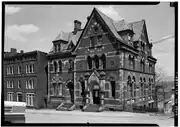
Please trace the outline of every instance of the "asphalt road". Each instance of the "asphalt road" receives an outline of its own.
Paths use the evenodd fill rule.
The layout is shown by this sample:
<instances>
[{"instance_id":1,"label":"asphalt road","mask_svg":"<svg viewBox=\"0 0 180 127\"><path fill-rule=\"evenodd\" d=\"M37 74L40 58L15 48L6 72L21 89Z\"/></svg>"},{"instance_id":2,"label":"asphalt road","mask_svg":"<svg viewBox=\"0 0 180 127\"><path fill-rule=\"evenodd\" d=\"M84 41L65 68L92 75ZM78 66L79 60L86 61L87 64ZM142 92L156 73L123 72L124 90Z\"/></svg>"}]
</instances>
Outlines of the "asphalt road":
<instances>
[{"instance_id":1,"label":"asphalt road","mask_svg":"<svg viewBox=\"0 0 180 127\"><path fill-rule=\"evenodd\" d=\"M174 125L174 120L173 118L169 118L169 116L151 116L148 114L137 113L121 112L100 112L102 113L90 112L72 111L64 111L46 110L27 110L26 113L26 123L88 123L86 122L93 123L155 123L159 125L161 127L169 127Z\"/></svg>"}]
</instances>

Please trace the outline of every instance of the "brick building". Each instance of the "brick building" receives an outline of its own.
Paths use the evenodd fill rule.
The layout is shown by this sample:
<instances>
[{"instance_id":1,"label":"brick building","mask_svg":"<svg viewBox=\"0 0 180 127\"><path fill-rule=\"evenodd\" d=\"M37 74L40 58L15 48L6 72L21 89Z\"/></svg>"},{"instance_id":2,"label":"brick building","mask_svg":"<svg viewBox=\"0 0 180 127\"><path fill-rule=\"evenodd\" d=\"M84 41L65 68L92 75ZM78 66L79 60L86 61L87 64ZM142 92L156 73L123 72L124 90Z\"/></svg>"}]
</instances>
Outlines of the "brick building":
<instances>
[{"instance_id":1,"label":"brick building","mask_svg":"<svg viewBox=\"0 0 180 127\"><path fill-rule=\"evenodd\" d=\"M46 55L48 54L40 51L23 52L22 50L19 54L16 49L12 48L11 47L11 51L4 54L4 82L4 100L11 101L15 101L26 102L28 107L36 108L40 108L44 106L44 97L46 93L47 95L47 58Z\"/></svg>"},{"instance_id":2,"label":"brick building","mask_svg":"<svg viewBox=\"0 0 180 127\"><path fill-rule=\"evenodd\" d=\"M48 96L51 104L56 103L56 105L61 104L58 109L67 103L72 102L75 106L82 105L84 110L94 105L98 105L98 110L101 110L104 106L109 105L123 106L125 110L132 107L132 105L138 105L142 107L146 107L153 108L157 107L155 92L155 66L156 60L152 55L152 43L149 42L146 27L145 20L128 23L124 20L116 21L116 22L95 8L94 8L90 16L88 16L86 25L82 31L81 26L81 22L76 20L74 22L74 31L69 33L61 32L53 42L54 45L52 50L48 55L48 64L49 68L48 79Z\"/></svg>"}]
</instances>

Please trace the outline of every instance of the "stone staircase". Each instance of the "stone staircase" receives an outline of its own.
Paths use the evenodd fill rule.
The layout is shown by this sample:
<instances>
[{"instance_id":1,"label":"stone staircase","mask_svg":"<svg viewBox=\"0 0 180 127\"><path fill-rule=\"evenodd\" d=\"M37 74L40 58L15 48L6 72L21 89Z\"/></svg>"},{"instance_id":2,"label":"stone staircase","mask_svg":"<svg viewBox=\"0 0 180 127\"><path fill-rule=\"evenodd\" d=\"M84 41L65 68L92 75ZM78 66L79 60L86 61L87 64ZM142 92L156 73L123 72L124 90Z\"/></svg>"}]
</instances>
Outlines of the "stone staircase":
<instances>
[{"instance_id":1,"label":"stone staircase","mask_svg":"<svg viewBox=\"0 0 180 127\"><path fill-rule=\"evenodd\" d=\"M76 104L68 103L62 103L55 109L58 111L70 111L74 110L76 106L74 105Z\"/></svg>"},{"instance_id":2,"label":"stone staircase","mask_svg":"<svg viewBox=\"0 0 180 127\"><path fill-rule=\"evenodd\" d=\"M94 104L90 104L85 106L84 106L82 110L82 111L87 112L99 112L103 111L103 107L98 106L100 105Z\"/></svg>"}]
</instances>

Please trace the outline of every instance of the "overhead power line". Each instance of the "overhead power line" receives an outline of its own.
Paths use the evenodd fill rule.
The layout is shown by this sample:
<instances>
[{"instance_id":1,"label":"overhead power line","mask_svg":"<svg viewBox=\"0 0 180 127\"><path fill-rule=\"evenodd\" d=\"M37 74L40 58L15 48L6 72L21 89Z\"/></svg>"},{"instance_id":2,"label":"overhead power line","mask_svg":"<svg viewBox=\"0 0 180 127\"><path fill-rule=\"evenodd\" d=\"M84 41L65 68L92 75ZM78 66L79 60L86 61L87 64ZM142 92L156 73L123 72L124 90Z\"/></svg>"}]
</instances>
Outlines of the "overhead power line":
<instances>
[{"instance_id":1,"label":"overhead power line","mask_svg":"<svg viewBox=\"0 0 180 127\"><path fill-rule=\"evenodd\" d=\"M170 35L172 36L163 37L163 38L152 43L153 44L161 43L162 42L168 39L173 38L174 38L174 35Z\"/></svg>"}]
</instances>

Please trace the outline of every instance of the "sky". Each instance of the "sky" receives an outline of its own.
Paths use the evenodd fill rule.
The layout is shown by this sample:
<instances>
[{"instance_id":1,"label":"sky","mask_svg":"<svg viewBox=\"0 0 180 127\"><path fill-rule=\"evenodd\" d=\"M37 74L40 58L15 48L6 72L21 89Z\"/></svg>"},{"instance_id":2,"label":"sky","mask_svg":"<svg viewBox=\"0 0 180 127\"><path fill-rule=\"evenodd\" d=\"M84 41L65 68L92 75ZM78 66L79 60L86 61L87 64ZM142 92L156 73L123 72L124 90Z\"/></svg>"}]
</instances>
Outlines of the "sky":
<instances>
[{"instance_id":1,"label":"sky","mask_svg":"<svg viewBox=\"0 0 180 127\"><path fill-rule=\"evenodd\" d=\"M98 8L101 11L116 21L119 20L124 19L128 22L132 22L141 20L145 19L149 40L151 42L155 42L161 40L163 40L158 43L154 43L152 53L155 58L158 59L156 66L157 70L162 67L166 76L174 76L174 28L175 30L174 22L174 8L170 7L168 2L162 2L157 5L6 5L5 10L5 42L4 46L5 51L10 51L10 48L17 48L18 51L23 50L26 52L30 51L37 50L43 51L48 53L52 47L52 42L61 31L69 32L73 30L74 26L73 21L78 20L82 22L82 28L84 28L87 18L91 13L94 7Z\"/></svg>"}]
</instances>

